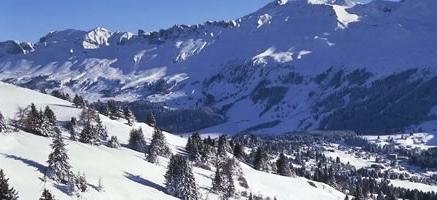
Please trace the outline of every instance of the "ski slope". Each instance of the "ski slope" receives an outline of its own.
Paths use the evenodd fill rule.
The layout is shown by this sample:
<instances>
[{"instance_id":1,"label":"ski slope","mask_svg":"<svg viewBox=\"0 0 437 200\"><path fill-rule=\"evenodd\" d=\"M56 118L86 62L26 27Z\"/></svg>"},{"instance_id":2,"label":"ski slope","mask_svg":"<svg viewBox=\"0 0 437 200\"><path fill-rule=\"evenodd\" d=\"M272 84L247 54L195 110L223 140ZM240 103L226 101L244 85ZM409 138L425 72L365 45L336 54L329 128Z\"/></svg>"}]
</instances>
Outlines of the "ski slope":
<instances>
[{"instance_id":1,"label":"ski slope","mask_svg":"<svg viewBox=\"0 0 437 200\"><path fill-rule=\"evenodd\" d=\"M165 193L164 180L168 159L160 158L160 164L152 164L145 161L144 154L122 147L116 150L105 146L93 146L66 139L67 147L73 172L85 173L89 186L87 192L81 193L81 197L72 197L65 193L65 186L56 184L50 180L45 181L44 174L47 159L50 152L51 139L30 134L21 131L4 134L0 134L0 166L10 179L10 183L19 193L20 199L37 199L45 188L49 189L59 200L66 199L114 200L129 199L136 200L177 199ZM249 185L249 190L238 186L237 190L251 192L256 195L280 199L314 200L318 199L335 200L344 198L344 194L322 183L313 182L315 186L311 186L307 179L285 177L254 170L250 166L240 163L244 175ZM24 107L33 102L38 107L49 105L56 114L60 123L69 120L72 116L78 117L80 110L72 106L70 102L64 101L35 91L17 87L9 84L0 83L0 111L8 118L13 118L18 107ZM202 197L206 199L218 199L217 195L209 191L214 172L194 167L195 178ZM129 132L131 128L121 121L114 121L101 115L103 122L107 129L110 136L117 136L121 144L127 144ZM181 153L186 143L186 139L169 133L164 133L173 153ZM154 129L139 122L135 127L142 127L147 141L149 143ZM100 178L103 183L104 191L98 193L96 189ZM67 139L67 133L63 133Z\"/></svg>"}]
</instances>

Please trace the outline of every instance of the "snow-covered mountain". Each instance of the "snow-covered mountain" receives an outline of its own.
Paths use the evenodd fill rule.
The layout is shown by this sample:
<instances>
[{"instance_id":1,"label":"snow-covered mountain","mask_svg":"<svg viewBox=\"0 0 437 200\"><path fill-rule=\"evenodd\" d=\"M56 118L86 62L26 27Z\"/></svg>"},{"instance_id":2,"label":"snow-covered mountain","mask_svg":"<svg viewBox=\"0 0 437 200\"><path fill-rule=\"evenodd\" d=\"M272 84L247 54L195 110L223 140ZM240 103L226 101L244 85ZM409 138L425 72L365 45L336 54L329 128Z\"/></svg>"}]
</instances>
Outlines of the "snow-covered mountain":
<instances>
[{"instance_id":1,"label":"snow-covered mountain","mask_svg":"<svg viewBox=\"0 0 437 200\"><path fill-rule=\"evenodd\" d=\"M45 188L51 191L57 199L89 199L96 200L100 199L109 200L128 199L132 200L139 199L178 199L165 193L164 176L168 159L160 158L160 164L152 164L146 161L144 154L124 147L115 149L104 146L95 146L66 139L68 153L73 172L85 173L88 184L88 191L80 194L79 198L69 195L65 185L56 183L44 177L47 165L48 156L51 151L50 146L52 139L35 135L21 131L12 131L5 133L0 133L0 167L10 179L8 184L16 189L19 194L20 199L37 199ZM292 178L259 171L255 170L240 161L242 171L240 175L245 176L248 186L247 190L237 184L236 189L240 192L253 193L254 195L282 199L330 199L335 200L344 198L344 194L325 184L311 181L301 177ZM81 111L68 102L34 91L7 84L0 83L0 94L7 94L9 98L0 98L0 110L7 119L15 117L18 107L25 107L32 103L41 108L49 105L56 114L59 125L69 120L73 117L77 117ZM194 167L194 173L195 179L203 199L218 199L217 195L210 192L214 171ZM104 125L107 129L110 136L117 136L123 146L128 143L129 132L131 128L122 121L111 120L105 116L101 116ZM164 132L167 141L173 153L182 153L187 139ZM134 125L143 129L148 144L150 144L153 129L145 124L139 123ZM98 192L97 186L100 179L105 190ZM68 133L63 131L63 136L68 139ZM237 199L248 199L241 196Z\"/></svg>"},{"instance_id":2,"label":"snow-covered mountain","mask_svg":"<svg viewBox=\"0 0 437 200\"><path fill-rule=\"evenodd\" d=\"M281 0L269 4L254 13L232 21L207 22L199 25L177 25L168 29L155 32L140 31L136 34L125 32L112 32L103 28L97 28L90 31L68 30L51 32L34 44L11 41L0 43L0 80L34 89L61 89L85 95L90 100L113 98L117 100L130 102L138 114L147 109L155 110L160 124L168 130L179 132L188 132L200 129L204 132L220 132L233 133L242 132L277 133L310 129L345 129L369 132L382 131L390 132L405 129L424 129L434 132L435 108L437 101L436 91L437 37L437 2L433 0L406 0L398 2L377 0L367 4L357 4L347 1L303 0Z\"/></svg>"}]
</instances>

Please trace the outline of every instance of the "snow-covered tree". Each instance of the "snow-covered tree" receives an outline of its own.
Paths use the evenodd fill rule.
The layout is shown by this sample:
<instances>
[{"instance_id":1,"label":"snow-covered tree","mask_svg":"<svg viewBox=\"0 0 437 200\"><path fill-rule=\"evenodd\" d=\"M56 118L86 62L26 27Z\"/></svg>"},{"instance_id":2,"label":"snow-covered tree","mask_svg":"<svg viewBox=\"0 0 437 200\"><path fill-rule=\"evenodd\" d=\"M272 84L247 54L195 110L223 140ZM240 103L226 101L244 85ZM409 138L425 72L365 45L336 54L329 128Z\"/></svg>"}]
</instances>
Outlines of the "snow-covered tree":
<instances>
[{"instance_id":1,"label":"snow-covered tree","mask_svg":"<svg viewBox=\"0 0 437 200\"><path fill-rule=\"evenodd\" d=\"M235 187L233 179L234 169L234 163L235 161L231 159L227 159L226 161L220 163L216 166L216 170L212 185L213 190L217 192L225 199L227 199L231 197L235 194Z\"/></svg>"},{"instance_id":2,"label":"snow-covered tree","mask_svg":"<svg viewBox=\"0 0 437 200\"><path fill-rule=\"evenodd\" d=\"M104 188L102 178L100 177L98 181L97 190L97 191L102 192L104 191Z\"/></svg>"},{"instance_id":3,"label":"snow-covered tree","mask_svg":"<svg viewBox=\"0 0 437 200\"><path fill-rule=\"evenodd\" d=\"M72 172L71 171L71 167L68 161L69 159L66 148L64 147L66 146L63 140L61 133L55 133L57 134L53 137L53 141L51 145L52 149L52 153L49 155L47 172L46 173L47 177L48 177L58 182L63 183L67 183L73 176Z\"/></svg>"},{"instance_id":4,"label":"snow-covered tree","mask_svg":"<svg viewBox=\"0 0 437 200\"><path fill-rule=\"evenodd\" d=\"M75 177L75 187L81 192L86 192L88 187L88 185L85 174L80 174L80 173L79 171Z\"/></svg>"},{"instance_id":5,"label":"snow-covered tree","mask_svg":"<svg viewBox=\"0 0 437 200\"><path fill-rule=\"evenodd\" d=\"M55 114L48 105L47 107L46 105L44 112L44 116L47 118L48 122L55 126L57 122L57 120Z\"/></svg>"},{"instance_id":6,"label":"snow-covered tree","mask_svg":"<svg viewBox=\"0 0 437 200\"><path fill-rule=\"evenodd\" d=\"M127 121L129 126L132 126L134 124L135 120L136 120L134 115L132 111L127 107L124 107L123 112L124 117Z\"/></svg>"},{"instance_id":7,"label":"snow-covered tree","mask_svg":"<svg viewBox=\"0 0 437 200\"><path fill-rule=\"evenodd\" d=\"M49 190L45 189L44 189L42 194L39 200L55 200L55 199L54 195L51 194Z\"/></svg>"},{"instance_id":8,"label":"snow-covered tree","mask_svg":"<svg viewBox=\"0 0 437 200\"><path fill-rule=\"evenodd\" d=\"M218 144L217 155L222 157L226 156L228 150L229 151L231 149L227 140L227 139L226 135L222 135L219 137Z\"/></svg>"},{"instance_id":9,"label":"snow-covered tree","mask_svg":"<svg viewBox=\"0 0 437 200\"><path fill-rule=\"evenodd\" d=\"M102 143L108 139L108 134L106 129L103 125L103 123L99 115L96 115L96 120L95 118L96 124L95 126L94 126L96 134L97 134L100 141L98 142L101 143Z\"/></svg>"},{"instance_id":10,"label":"snow-covered tree","mask_svg":"<svg viewBox=\"0 0 437 200\"><path fill-rule=\"evenodd\" d=\"M23 127L22 127L25 131L38 135L48 137L53 136L57 130L56 123L52 123L50 122L48 117L47 117L42 110L38 111L35 105L32 103L29 108L25 115L25 119L23 121ZM53 114L52 118L54 116L54 112Z\"/></svg>"},{"instance_id":11,"label":"snow-covered tree","mask_svg":"<svg viewBox=\"0 0 437 200\"><path fill-rule=\"evenodd\" d=\"M95 145L99 145L100 143L99 137L94 126L89 122L87 122L82 130L80 134L79 141L83 143Z\"/></svg>"},{"instance_id":12,"label":"snow-covered tree","mask_svg":"<svg viewBox=\"0 0 437 200\"><path fill-rule=\"evenodd\" d=\"M262 148L258 148L255 153L254 163L254 167L255 169L263 171L268 169L268 157L264 150Z\"/></svg>"},{"instance_id":13,"label":"snow-covered tree","mask_svg":"<svg viewBox=\"0 0 437 200\"><path fill-rule=\"evenodd\" d=\"M292 174L292 170L291 172L289 161L287 157L282 153L279 156L278 160L276 161L277 173L278 174L284 176L291 176Z\"/></svg>"},{"instance_id":14,"label":"snow-covered tree","mask_svg":"<svg viewBox=\"0 0 437 200\"><path fill-rule=\"evenodd\" d=\"M108 141L107 146L111 148L119 148L120 146L118 139L116 136L111 136L110 140Z\"/></svg>"},{"instance_id":15,"label":"snow-covered tree","mask_svg":"<svg viewBox=\"0 0 437 200\"><path fill-rule=\"evenodd\" d=\"M152 112L148 112L146 115L146 124L148 124L148 125L153 127L156 126L156 120Z\"/></svg>"},{"instance_id":16,"label":"snow-covered tree","mask_svg":"<svg viewBox=\"0 0 437 200\"><path fill-rule=\"evenodd\" d=\"M0 133L6 132L8 128L7 129L7 124L6 120L1 112L0 113Z\"/></svg>"},{"instance_id":17,"label":"snow-covered tree","mask_svg":"<svg viewBox=\"0 0 437 200\"><path fill-rule=\"evenodd\" d=\"M146 147L146 143L145 141L143 132L141 128L137 129L132 129L130 132L129 144L130 148L131 148L137 151L144 152L145 152Z\"/></svg>"},{"instance_id":18,"label":"snow-covered tree","mask_svg":"<svg viewBox=\"0 0 437 200\"><path fill-rule=\"evenodd\" d=\"M8 180L9 182L9 180L4 173L4 171L0 169L0 200L16 200L18 199L18 195L14 188L9 186Z\"/></svg>"},{"instance_id":19,"label":"snow-covered tree","mask_svg":"<svg viewBox=\"0 0 437 200\"><path fill-rule=\"evenodd\" d=\"M154 133L152 137L151 143L148 149L147 155L146 159L147 157L148 162L155 163L158 161L157 156L167 157L171 156L171 152L169 147L168 146L164 135L162 131L162 130L159 129L155 127L154 129Z\"/></svg>"},{"instance_id":20,"label":"snow-covered tree","mask_svg":"<svg viewBox=\"0 0 437 200\"><path fill-rule=\"evenodd\" d=\"M166 189L169 194L179 198L186 200L195 200L199 199L196 183L194 177L191 166L188 160L183 157L184 156L178 155L173 155L170 160L167 171L165 175L165 183Z\"/></svg>"},{"instance_id":21,"label":"snow-covered tree","mask_svg":"<svg viewBox=\"0 0 437 200\"><path fill-rule=\"evenodd\" d=\"M80 107L81 108L85 107L85 103L84 99L80 96L79 95L75 95L75 97L73 99L73 103L76 107Z\"/></svg>"},{"instance_id":22,"label":"snow-covered tree","mask_svg":"<svg viewBox=\"0 0 437 200\"><path fill-rule=\"evenodd\" d=\"M107 103L107 105L109 112L109 117L112 119L117 119L121 117L122 117L122 113L119 106L117 102L113 100L109 100Z\"/></svg>"},{"instance_id":23,"label":"snow-covered tree","mask_svg":"<svg viewBox=\"0 0 437 200\"><path fill-rule=\"evenodd\" d=\"M197 132L195 132L188 138L187 143L185 148L189 155L192 160L200 160L201 156L201 150L203 147L203 143L199 133Z\"/></svg>"},{"instance_id":24,"label":"snow-covered tree","mask_svg":"<svg viewBox=\"0 0 437 200\"><path fill-rule=\"evenodd\" d=\"M70 121L68 122L67 123L66 127L70 135L70 140L75 141L78 139L77 125L77 121L75 117L72 117Z\"/></svg>"}]
</instances>

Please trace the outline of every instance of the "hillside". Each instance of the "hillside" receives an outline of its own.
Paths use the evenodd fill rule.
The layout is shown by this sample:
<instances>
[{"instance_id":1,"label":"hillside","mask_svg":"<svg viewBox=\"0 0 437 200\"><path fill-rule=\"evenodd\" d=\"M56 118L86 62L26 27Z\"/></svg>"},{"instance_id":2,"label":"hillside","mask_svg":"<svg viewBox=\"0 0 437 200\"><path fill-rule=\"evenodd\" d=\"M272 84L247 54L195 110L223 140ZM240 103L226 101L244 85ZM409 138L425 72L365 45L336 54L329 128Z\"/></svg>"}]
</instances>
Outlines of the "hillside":
<instances>
[{"instance_id":1,"label":"hillside","mask_svg":"<svg viewBox=\"0 0 437 200\"><path fill-rule=\"evenodd\" d=\"M47 90L59 89L84 95L91 101L113 99L130 103L140 120L145 110L154 110L157 114L158 120L166 130L183 133L199 130L209 133L223 132L230 133L248 132L259 133L281 133L293 131L321 129L328 130L355 130L361 132L395 132L405 130L435 131L435 126L427 126L435 123L435 107L437 100L435 88L437 55L435 48L437 41L435 35L437 24L437 3L432 0L407 0L398 2L378 0L365 4L353 4L348 1L295 0L273 2L251 14L231 21L208 22L196 25L176 25L168 29L152 32L139 30L137 34L126 32L112 32L104 28L97 28L89 31L69 30L51 32L34 44L11 41L0 43L0 80L34 89Z\"/></svg>"},{"instance_id":2,"label":"hillside","mask_svg":"<svg viewBox=\"0 0 437 200\"><path fill-rule=\"evenodd\" d=\"M94 146L73 141L66 139L68 152L71 164L75 173L79 171L85 173L89 186L88 192L81 193L81 199L176 199L164 193L164 175L168 160L160 157L160 164L156 165L147 162L143 154L124 147L115 149L104 146ZM37 199L45 188L49 189L58 199L76 199L64 193L66 189L64 185L57 184L50 180L44 181L44 174L47 164L47 160L50 149L51 138L42 137L21 131L17 132L0 133L0 166L10 179L10 183L19 193L20 199ZM308 180L304 178L297 178L285 177L255 170L249 166L240 162L243 174L249 185L248 189L237 187L239 191L245 190L254 194L281 199L343 199L344 195L331 187L321 183L313 182L314 186L310 185ZM50 106L55 112L59 124L63 124L73 116L77 117L81 110L73 107L71 103L31 90L17 87L9 84L0 83L0 111L8 118L14 118L16 111L19 107L25 107L33 102L38 107ZM126 145L128 140L130 127L122 121L111 120L105 116L101 116L103 122L107 129L110 136L117 136L122 145ZM203 197L209 199L217 199L217 195L210 193L211 183L214 172L195 167L194 171L196 182ZM186 139L169 133L164 133L173 153L182 153L186 143ZM142 127L147 143L150 143L153 128L138 122L135 127ZM103 181L104 191L99 193L96 189L99 179ZM63 132L64 137L68 139L68 133Z\"/></svg>"}]
</instances>

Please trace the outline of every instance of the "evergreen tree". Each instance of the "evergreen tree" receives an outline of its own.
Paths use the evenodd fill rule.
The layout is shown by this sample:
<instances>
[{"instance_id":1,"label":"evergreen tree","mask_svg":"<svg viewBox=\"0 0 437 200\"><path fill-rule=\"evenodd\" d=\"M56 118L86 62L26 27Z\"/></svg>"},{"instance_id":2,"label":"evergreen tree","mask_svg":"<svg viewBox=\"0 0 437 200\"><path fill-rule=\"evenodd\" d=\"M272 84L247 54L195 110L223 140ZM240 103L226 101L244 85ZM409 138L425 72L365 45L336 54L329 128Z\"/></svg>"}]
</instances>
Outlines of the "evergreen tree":
<instances>
[{"instance_id":1,"label":"evergreen tree","mask_svg":"<svg viewBox=\"0 0 437 200\"><path fill-rule=\"evenodd\" d=\"M6 120L1 112L0 113L0 133L7 132L7 124Z\"/></svg>"},{"instance_id":2,"label":"evergreen tree","mask_svg":"<svg viewBox=\"0 0 437 200\"><path fill-rule=\"evenodd\" d=\"M201 156L201 152L203 148L203 143L199 133L197 132L195 132L188 138L187 143L185 148L189 155L192 160L200 160Z\"/></svg>"},{"instance_id":3,"label":"evergreen tree","mask_svg":"<svg viewBox=\"0 0 437 200\"><path fill-rule=\"evenodd\" d=\"M152 163L156 163L158 160L157 161L157 156L168 157L171 155L171 151L166 142L165 136L161 130L155 127L154 129L154 133L152 137L151 143L148 149L148 151L147 160Z\"/></svg>"},{"instance_id":4,"label":"evergreen tree","mask_svg":"<svg viewBox=\"0 0 437 200\"><path fill-rule=\"evenodd\" d=\"M233 155L236 157L234 158L241 159L244 157L244 153L242 145L241 145L238 143L237 142L234 146L233 151Z\"/></svg>"},{"instance_id":5,"label":"evergreen tree","mask_svg":"<svg viewBox=\"0 0 437 200\"><path fill-rule=\"evenodd\" d=\"M47 117L48 122L52 124L54 126L56 125L57 121L55 114L50 108L49 106L46 106L44 112L45 117Z\"/></svg>"},{"instance_id":6,"label":"evergreen tree","mask_svg":"<svg viewBox=\"0 0 437 200\"><path fill-rule=\"evenodd\" d=\"M197 191L197 188L191 166L188 161L183 156L179 155L173 155L170 160L167 171L165 175L165 183L166 189L169 194L182 199L187 200L195 200L199 199Z\"/></svg>"},{"instance_id":7,"label":"evergreen tree","mask_svg":"<svg viewBox=\"0 0 437 200\"><path fill-rule=\"evenodd\" d=\"M231 159L227 159L226 161L219 164L216 168L216 170L214 178L212 187L214 191L221 193L222 196L227 199L233 196L235 192L235 186L233 180L233 166L235 161Z\"/></svg>"},{"instance_id":8,"label":"evergreen tree","mask_svg":"<svg viewBox=\"0 0 437 200\"><path fill-rule=\"evenodd\" d=\"M156 120L152 112L148 112L146 115L146 124L148 124L148 125L153 127L156 126Z\"/></svg>"},{"instance_id":9,"label":"evergreen tree","mask_svg":"<svg viewBox=\"0 0 437 200\"><path fill-rule=\"evenodd\" d=\"M13 187L10 187L8 182L9 180L5 175L3 171L3 170L0 169L0 200L17 200L18 198L18 197L17 193Z\"/></svg>"},{"instance_id":10,"label":"evergreen tree","mask_svg":"<svg viewBox=\"0 0 437 200\"><path fill-rule=\"evenodd\" d=\"M262 148L258 148L256 151L254 161L254 168L257 170L262 170L260 171L267 170L267 155L263 149Z\"/></svg>"},{"instance_id":11,"label":"evergreen tree","mask_svg":"<svg viewBox=\"0 0 437 200\"><path fill-rule=\"evenodd\" d=\"M103 123L99 115L96 115L96 124L94 128L95 128L96 135L98 136L99 142L100 143L102 143L108 139L108 134L106 129L103 125Z\"/></svg>"},{"instance_id":12,"label":"evergreen tree","mask_svg":"<svg viewBox=\"0 0 437 200\"><path fill-rule=\"evenodd\" d=\"M141 128L137 129L132 129L130 132L129 144L130 148L131 148L137 151L144 152L145 152L146 147L146 143L145 141L143 132Z\"/></svg>"},{"instance_id":13,"label":"evergreen tree","mask_svg":"<svg viewBox=\"0 0 437 200\"><path fill-rule=\"evenodd\" d=\"M44 190L42 194L42 195L39 200L55 200L55 197L51 194L49 190L45 189Z\"/></svg>"},{"instance_id":14,"label":"evergreen tree","mask_svg":"<svg viewBox=\"0 0 437 200\"><path fill-rule=\"evenodd\" d=\"M227 152L227 151L229 148L228 144L229 145L227 140L226 135L221 135L218 140L218 147L217 152L218 156L222 157L226 156Z\"/></svg>"},{"instance_id":15,"label":"evergreen tree","mask_svg":"<svg viewBox=\"0 0 437 200\"><path fill-rule=\"evenodd\" d=\"M75 95L75 97L73 99L73 103L76 107L81 108L85 107L85 103L84 99L80 96L79 95Z\"/></svg>"},{"instance_id":16,"label":"evergreen tree","mask_svg":"<svg viewBox=\"0 0 437 200\"><path fill-rule=\"evenodd\" d=\"M52 136L55 134L55 125L49 122L47 117L45 116L43 111L38 111L35 105L33 103L30 105L30 109L27 113L26 111L26 116L24 120L24 130L31 133L38 135L47 137Z\"/></svg>"},{"instance_id":17,"label":"evergreen tree","mask_svg":"<svg viewBox=\"0 0 437 200\"><path fill-rule=\"evenodd\" d=\"M75 187L81 192L86 192L88 187L88 185L85 174L80 174L80 172L78 172L75 178Z\"/></svg>"},{"instance_id":18,"label":"evergreen tree","mask_svg":"<svg viewBox=\"0 0 437 200\"><path fill-rule=\"evenodd\" d=\"M115 136L111 136L110 140L108 142L107 146L113 148L119 148L120 146L119 141L118 143L118 138Z\"/></svg>"},{"instance_id":19,"label":"evergreen tree","mask_svg":"<svg viewBox=\"0 0 437 200\"><path fill-rule=\"evenodd\" d=\"M100 177L98 181L97 190L97 191L102 192L104 191L104 188L103 183L101 177Z\"/></svg>"},{"instance_id":20,"label":"evergreen tree","mask_svg":"<svg viewBox=\"0 0 437 200\"><path fill-rule=\"evenodd\" d=\"M109 117L112 119L117 119L121 117L122 117L121 111L119 107L117 102L113 100L109 100L107 103L107 105L109 112Z\"/></svg>"},{"instance_id":21,"label":"evergreen tree","mask_svg":"<svg viewBox=\"0 0 437 200\"><path fill-rule=\"evenodd\" d=\"M135 117L131 110L128 107L124 107L123 112L124 117L127 121L129 126L132 126L135 121Z\"/></svg>"},{"instance_id":22,"label":"evergreen tree","mask_svg":"<svg viewBox=\"0 0 437 200\"><path fill-rule=\"evenodd\" d=\"M95 145L99 145L100 144L100 140L97 132L95 127L89 122L87 122L82 130L80 134L79 141L83 143Z\"/></svg>"},{"instance_id":23,"label":"evergreen tree","mask_svg":"<svg viewBox=\"0 0 437 200\"><path fill-rule=\"evenodd\" d=\"M289 162L287 157L282 153L279 156L278 160L276 161L277 173L278 174L284 176L291 176L291 171Z\"/></svg>"},{"instance_id":24,"label":"evergreen tree","mask_svg":"<svg viewBox=\"0 0 437 200\"><path fill-rule=\"evenodd\" d=\"M69 156L68 158L66 147L65 149L65 144L61 135L61 133L57 133L53 139L53 141L51 145L52 149L52 153L49 156L48 162L48 166L46 174L48 177L58 182L62 183L66 183L73 177L70 164L68 162Z\"/></svg>"},{"instance_id":25,"label":"evergreen tree","mask_svg":"<svg viewBox=\"0 0 437 200\"><path fill-rule=\"evenodd\" d=\"M67 123L66 127L70 135L70 140L75 141L78 139L77 126L77 121L75 117L72 117L70 121L68 122Z\"/></svg>"}]
</instances>

